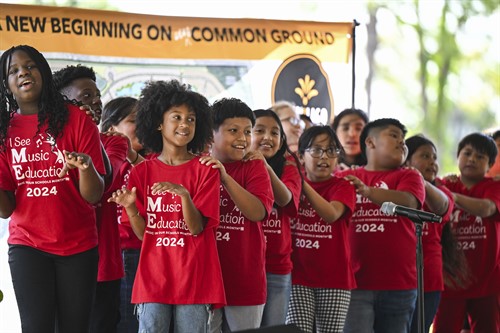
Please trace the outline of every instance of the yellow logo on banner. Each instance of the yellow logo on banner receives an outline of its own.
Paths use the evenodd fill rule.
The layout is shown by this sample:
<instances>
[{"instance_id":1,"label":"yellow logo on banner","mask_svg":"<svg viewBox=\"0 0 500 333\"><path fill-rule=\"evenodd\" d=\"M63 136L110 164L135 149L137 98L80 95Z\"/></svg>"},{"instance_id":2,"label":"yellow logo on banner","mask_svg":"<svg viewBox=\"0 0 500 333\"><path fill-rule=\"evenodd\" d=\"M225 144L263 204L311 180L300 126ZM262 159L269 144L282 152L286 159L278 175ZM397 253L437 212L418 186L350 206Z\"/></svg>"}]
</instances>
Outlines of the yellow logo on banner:
<instances>
[{"instance_id":1,"label":"yellow logo on banner","mask_svg":"<svg viewBox=\"0 0 500 333\"><path fill-rule=\"evenodd\" d=\"M314 89L313 88L315 84L315 80L311 80L310 76L307 74L304 79L299 77L298 82L300 86L300 87L295 88L295 93L297 93L302 99L302 104L305 106L309 105L308 104L310 99L311 99L319 94L318 90Z\"/></svg>"},{"instance_id":2,"label":"yellow logo on banner","mask_svg":"<svg viewBox=\"0 0 500 333\"><path fill-rule=\"evenodd\" d=\"M278 101L287 101L295 104L297 114L303 114L308 115L316 124L329 124L333 117L333 96L330 87L329 79L319 60L311 54L296 54L285 60L279 67L274 76L271 97L273 104Z\"/></svg>"}]
</instances>

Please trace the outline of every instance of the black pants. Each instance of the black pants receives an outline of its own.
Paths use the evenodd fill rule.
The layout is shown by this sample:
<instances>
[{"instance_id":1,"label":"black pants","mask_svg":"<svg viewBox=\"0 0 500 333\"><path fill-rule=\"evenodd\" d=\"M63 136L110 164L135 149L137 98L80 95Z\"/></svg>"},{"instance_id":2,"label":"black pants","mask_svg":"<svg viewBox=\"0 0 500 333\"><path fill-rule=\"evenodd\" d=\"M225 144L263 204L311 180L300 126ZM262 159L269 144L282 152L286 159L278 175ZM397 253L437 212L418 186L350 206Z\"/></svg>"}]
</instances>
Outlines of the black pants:
<instances>
[{"instance_id":1,"label":"black pants","mask_svg":"<svg viewBox=\"0 0 500 333\"><path fill-rule=\"evenodd\" d=\"M91 319L91 333L116 333L118 323L120 320L120 291L121 279L108 281L97 282L96 292Z\"/></svg>"},{"instance_id":2,"label":"black pants","mask_svg":"<svg viewBox=\"0 0 500 333\"><path fill-rule=\"evenodd\" d=\"M14 289L18 305L23 333L52 333L56 331L60 333L88 333L91 312L95 291L97 275L98 252L97 247L78 254L67 256L61 256L50 254L27 246L9 245L9 262Z\"/></svg>"}]
</instances>

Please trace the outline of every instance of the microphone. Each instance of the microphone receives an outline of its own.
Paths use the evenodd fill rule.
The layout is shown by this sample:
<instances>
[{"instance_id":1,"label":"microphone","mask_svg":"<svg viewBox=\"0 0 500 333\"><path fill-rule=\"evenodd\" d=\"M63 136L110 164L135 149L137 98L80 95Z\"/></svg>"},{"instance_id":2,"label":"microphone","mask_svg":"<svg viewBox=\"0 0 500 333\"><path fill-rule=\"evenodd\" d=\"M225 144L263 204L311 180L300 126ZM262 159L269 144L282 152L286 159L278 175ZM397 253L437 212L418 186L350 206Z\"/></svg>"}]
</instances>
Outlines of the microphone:
<instances>
[{"instance_id":1,"label":"microphone","mask_svg":"<svg viewBox=\"0 0 500 333\"><path fill-rule=\"evenodd\" d=\"M429 212L413 209L403 206L396 205L392 202L384 202L381 207L382 212L388 215L399 215L407 217L411 219L416 218L424 222L434 222L441 223L442 217L435 214Z\"/></svg>"}]
</instances>

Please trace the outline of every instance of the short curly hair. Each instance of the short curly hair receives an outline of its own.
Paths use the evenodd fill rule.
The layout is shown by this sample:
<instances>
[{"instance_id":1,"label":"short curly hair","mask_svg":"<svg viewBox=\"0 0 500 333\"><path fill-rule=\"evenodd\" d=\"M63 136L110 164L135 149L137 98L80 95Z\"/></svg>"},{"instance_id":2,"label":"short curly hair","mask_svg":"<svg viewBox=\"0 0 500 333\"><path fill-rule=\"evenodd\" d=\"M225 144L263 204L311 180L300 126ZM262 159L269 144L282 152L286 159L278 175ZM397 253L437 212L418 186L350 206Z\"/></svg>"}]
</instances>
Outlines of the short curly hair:
<instances>
[{"instance_id":1,"label":"short curly hair","mask_svg":"<svg viewBox=\"0 0 500 333\"><path fill-rule=\"evenodd\" d=\"M70 85L74 80L82 78L88 78L96 82L96 74L92 67L89 67L79 64L76 66L70 65L55 72L53 74L54 83L58 91Z\"/></svg>"},{"instance_id":2,"label":"short curly hair","mask_svg":"<svg viewBox=\"0 0 500 333\"><path fill-rule=\"evenodd\" d=\"M196 116L195 133L193 140L187 144L187 148L191 153L196 154L203 152L206 146L212 142L213 135L212 128L212 120L210 114L210 106L207 99L202 95L192 90L189 85L181 83L176 79L168 81L151 81L147 82L141 93L137 106L136 129L136 135L143 146L147 149L153 152L160 153L163 148L163 140L162 135L158 128L163 123L163 115L175 106L186 105L190 111L194 111Z\"/></svg>"}]
</instances>

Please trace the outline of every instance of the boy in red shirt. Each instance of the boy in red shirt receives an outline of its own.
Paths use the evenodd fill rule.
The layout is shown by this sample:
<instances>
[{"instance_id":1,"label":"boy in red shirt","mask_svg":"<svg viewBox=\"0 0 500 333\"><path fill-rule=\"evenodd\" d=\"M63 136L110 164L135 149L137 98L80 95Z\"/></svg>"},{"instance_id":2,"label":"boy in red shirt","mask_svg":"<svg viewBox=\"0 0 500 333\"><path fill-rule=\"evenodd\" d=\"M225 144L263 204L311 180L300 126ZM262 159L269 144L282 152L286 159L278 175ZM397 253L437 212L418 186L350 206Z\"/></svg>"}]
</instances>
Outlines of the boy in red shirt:
<instances>
[{"instance_id":1,"label":"boy in red shirt","mask_svg":"<svg viewBox=\"0 0 500 333\"><path fill-rule=\"evenodd\" d=\"M457 239L459 248L464 251L471 275L470 284L465 288L452 290L445 287L434 323L434 332L458 332L462 327L464 315L468 314L472 332L499 332L500 326L500 182L485 176L493 164L498 153L494 140L489 136L479 133L472 133L461 140L458 146L458 165L461 173L457 182L452 179L445 179L444 183L454 195L455 206L451 219L451 225Z\"/></svg>"},{"instance_id":2,"label":"boy in red shirt","mask_svg":"<svg viewBox=\"0 0 500 333\"><path fill-rule=\"evenodd\" d=\"M398 120L387 118L370 122L364 127L360 139L362 150L368 160L366 166L351 170L339 172L338 176L344 176L355 186L357 194L356 207L351 219L349 238L351 245L351 257L357 285L357 289L352 291L344 332L370 332L397 333L409 331L417 294L416 267L416 237L414 223L404 216L388 216L379 209L383 202L389 202L419 210L424 201L425 193L423 180L418 171L401 167L407 155L407 150L404 140L406 129Z\"/></svg>"},{"instance_id":3,"label":"boy in red shirt","mask_svg":"<svg viewBox=\"0 0 500 333\"><path fill-rule=\"evenodd\" d=\"M269 175L262 160L242 161L250 148L252 127L255 123L255 117L251 109L240 100L232 98L217 101L212 106L214 125L214 142L212 146L211 156L202 157L201 162L220 170L221 183L220 204L220 225L216 234L227 302L227 306L223 309L216 310L211 327L212 332L227 332L259 328L266 299L265 240L261 221L266 219L272 209L274 198Z\"/></svg>"}]
</instances>

